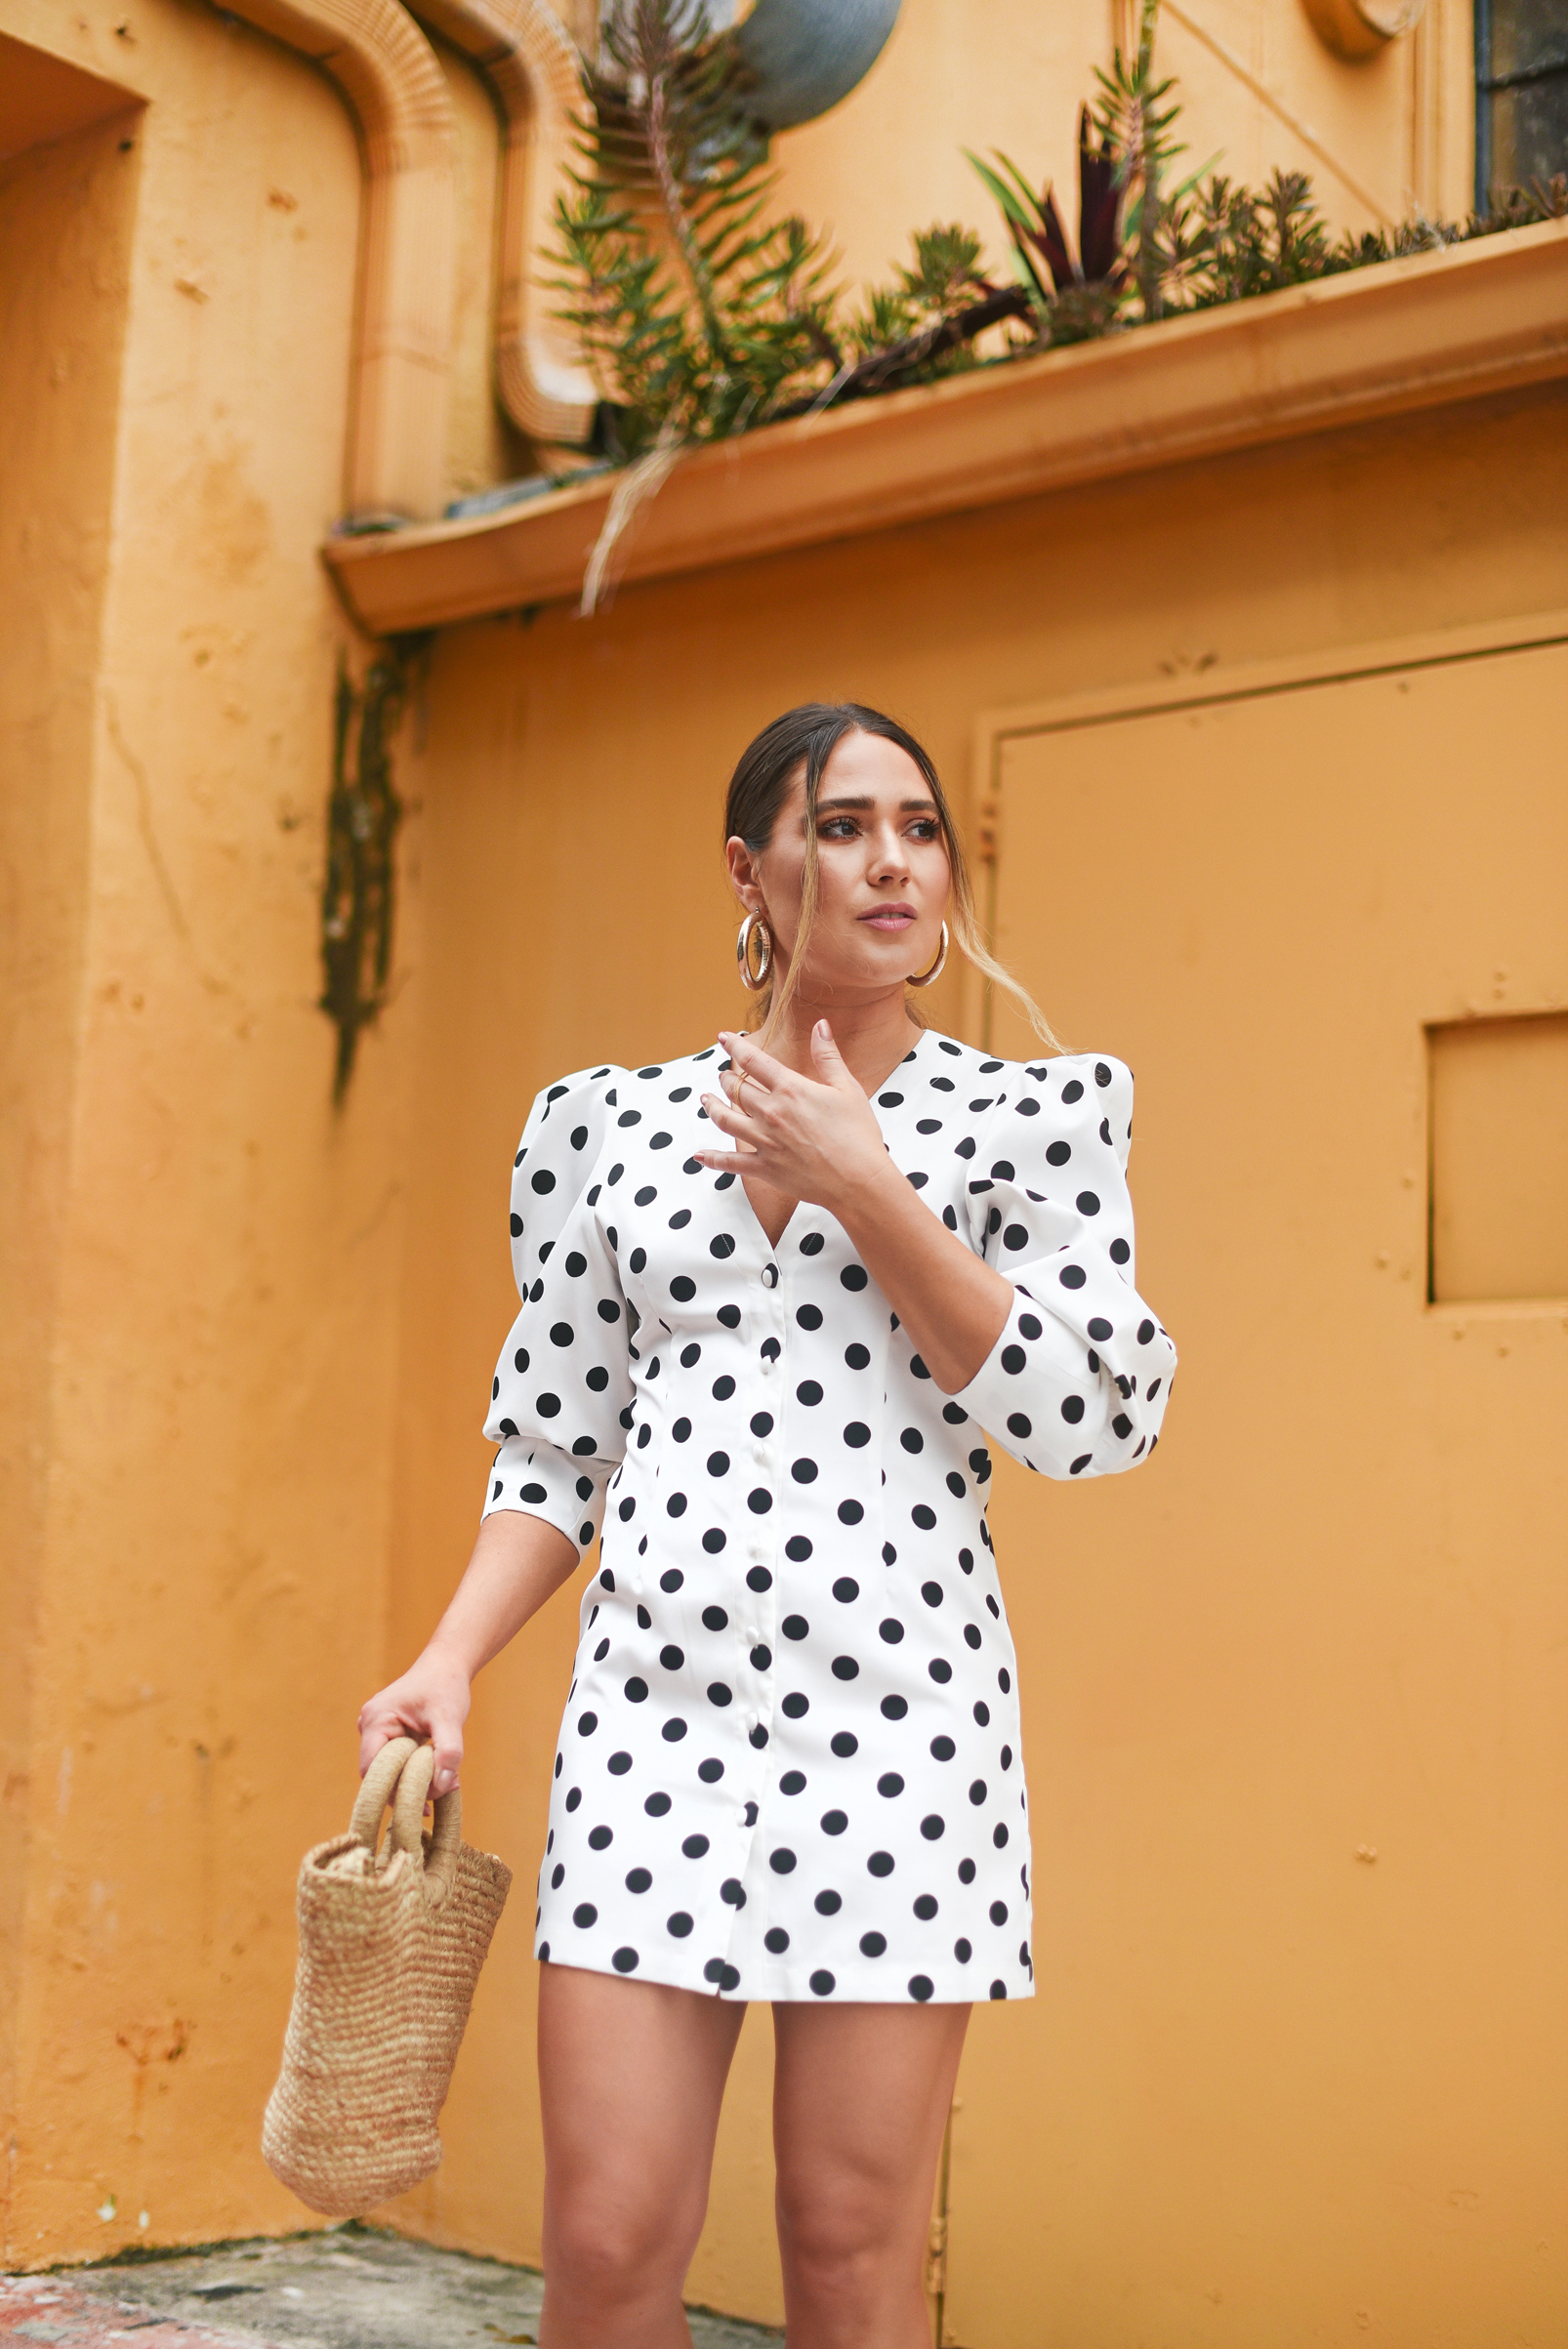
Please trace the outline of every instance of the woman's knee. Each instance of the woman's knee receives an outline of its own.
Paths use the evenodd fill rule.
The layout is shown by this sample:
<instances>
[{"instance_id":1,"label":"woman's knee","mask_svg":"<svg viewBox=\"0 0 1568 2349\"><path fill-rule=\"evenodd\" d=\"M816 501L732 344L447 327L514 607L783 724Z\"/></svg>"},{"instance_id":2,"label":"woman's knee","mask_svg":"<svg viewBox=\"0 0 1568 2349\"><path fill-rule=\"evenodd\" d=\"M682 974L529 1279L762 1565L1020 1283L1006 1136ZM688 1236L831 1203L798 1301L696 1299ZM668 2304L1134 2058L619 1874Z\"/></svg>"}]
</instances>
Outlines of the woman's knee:
<instances>
[{"instance_id":1,"label":"woman's knee","mask_svg":"<svg viewBox=\"0 0 1568 2349\"><path fill-rule=\"evenodd\" d=\"M640 2299L669 2287L679 2291L700 2232L701 2215L671 2208L667 2202L652 2203L639 2195L592 2185L554 2191L547 2185L544 2235L545 2269L550 2281L606 2302Z\"/></svg>"},{"instance_id":2,"label":"woman's knee","mask_svg":"<svg viewBox=\"0 0 1568 2349\"><path fill-rule=\"evenodd\" d=\"M919 2255L919 2231L912 2236L899 2201L878 2193L865 2182L842 2177L792 2179L780 2176L777 2197L777 2221L781 2255L798 2284L827 2292L846 2293L881 2279Z\"/></svg>"}]
</instances>

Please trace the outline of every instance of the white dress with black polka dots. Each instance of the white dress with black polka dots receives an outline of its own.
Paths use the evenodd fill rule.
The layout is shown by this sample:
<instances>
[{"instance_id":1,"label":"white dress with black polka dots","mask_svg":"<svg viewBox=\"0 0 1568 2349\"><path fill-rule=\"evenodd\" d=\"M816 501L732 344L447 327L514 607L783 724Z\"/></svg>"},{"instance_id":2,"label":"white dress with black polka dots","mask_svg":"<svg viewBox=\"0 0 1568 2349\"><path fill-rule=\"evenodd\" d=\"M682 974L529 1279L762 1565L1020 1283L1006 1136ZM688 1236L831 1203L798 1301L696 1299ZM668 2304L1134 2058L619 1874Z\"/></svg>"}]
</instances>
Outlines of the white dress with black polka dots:
<instances>
[{"instance_id":1,"label":"white dress with black polka dots","mask_svg":"<svg viewBox=\"0 0 1568 2349\"><path fill-rule=\"evenodd\" d=\"M1033 1469L1057 1478L1117 1472L1154 1446L1176 1359L1170 1339L1134 1290L1133 1222L1126 1180L1133 1081L1120 1062L1089 1055L1011 1064L928 1031L873 1101L888 1151L936 1215L1017 1289L1007 1326L972 1383L951 1398L938 1389L833 1216L805 1202L770 1246L735 1174L697 1167L715 1133L698 1103L724 1066L715 1049L655 1068L603 1067L553 1086L535 1101L516 1163L511 1228L521 1308L499 1362L486 1432L499 1446L487 1507L538 1513L587 1549L602 1523L601 1569L584 1595L577 1664L560 1735L539 1902L539 1958L739 1999L958 2001L1031 1994L1029 1847L1014 1663L986 1524L989 1435Z\"/></svg>"}]
</instances>

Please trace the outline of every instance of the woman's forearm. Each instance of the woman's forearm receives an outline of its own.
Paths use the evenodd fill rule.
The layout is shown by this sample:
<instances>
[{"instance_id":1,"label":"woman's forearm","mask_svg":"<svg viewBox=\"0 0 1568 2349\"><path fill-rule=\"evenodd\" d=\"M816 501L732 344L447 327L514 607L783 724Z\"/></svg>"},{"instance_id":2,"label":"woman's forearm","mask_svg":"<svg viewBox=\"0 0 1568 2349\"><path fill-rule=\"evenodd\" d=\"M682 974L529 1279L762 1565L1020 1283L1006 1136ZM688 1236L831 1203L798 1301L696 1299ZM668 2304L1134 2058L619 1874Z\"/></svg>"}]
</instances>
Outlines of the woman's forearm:
<instances>
[{"instance_id":1,"label":"woman's forearm","mask_svg":"<svg viewBox=\"0 0 1568 2349\"><path fill-rule=\"evenodd\" d=\"M427 1653L438 1653L473 1676L491 1660L572 1574L580 1556L575 1545L547 1520L521 1511L499 1510L483 1520L460 1584L428 1643Z\"/></svg>"},{"instance_id":2,"label":"woman's forearm","mask_svg":"<svg viewBox=\"0 0 1568 2349\"><path fill-rule=\"evenodd\" d=\"M830 1203L866 1267L893 1307L915 1349L943 1392L954 1393L970 1382L990 1354L1007 1322L1014 1297L1011 1285L962 1243L927 1207L890 1160L858 1183L849 1185Z\"/></svg>"},{"instance_id":3,"label":"woman's forearm","mask_svg":"<svg viewBox=\"0 0 1568 2349\"><path fill-rule=\"evenodd\" d=\"M434 1793L441 1794L457 1783L463 1752L463 1730L471 1701L471 1681L575 1570L579 1554L575 1544L546 1520L524 1512L501 1510L484 1519L460 1586L427 1645L409 1669L365 1704L359 1717L361 1773L387 1740L403 1734L431 1741L435 1751Z\"/></svg>"}]
</instances>

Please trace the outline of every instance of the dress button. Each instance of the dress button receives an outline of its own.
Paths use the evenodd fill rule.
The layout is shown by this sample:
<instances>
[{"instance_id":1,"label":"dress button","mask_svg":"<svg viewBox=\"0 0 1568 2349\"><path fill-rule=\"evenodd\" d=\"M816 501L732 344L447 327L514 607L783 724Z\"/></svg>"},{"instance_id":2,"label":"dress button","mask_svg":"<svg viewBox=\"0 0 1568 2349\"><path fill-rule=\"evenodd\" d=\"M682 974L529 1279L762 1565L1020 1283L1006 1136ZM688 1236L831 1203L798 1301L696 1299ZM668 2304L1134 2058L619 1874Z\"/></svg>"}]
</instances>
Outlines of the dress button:
<instances>
[{"instance_id":1,"label":"dress button","mask_svg":"<svg viewBox=\"0 0 1568 2349\"><path fill-rule=\"evenodd\" d=\"M777 1263L769 1262L764 1268L762 1276L764 1285L770 1290L776 1288L779 1277Z\"/></svg>"}]
</instances>

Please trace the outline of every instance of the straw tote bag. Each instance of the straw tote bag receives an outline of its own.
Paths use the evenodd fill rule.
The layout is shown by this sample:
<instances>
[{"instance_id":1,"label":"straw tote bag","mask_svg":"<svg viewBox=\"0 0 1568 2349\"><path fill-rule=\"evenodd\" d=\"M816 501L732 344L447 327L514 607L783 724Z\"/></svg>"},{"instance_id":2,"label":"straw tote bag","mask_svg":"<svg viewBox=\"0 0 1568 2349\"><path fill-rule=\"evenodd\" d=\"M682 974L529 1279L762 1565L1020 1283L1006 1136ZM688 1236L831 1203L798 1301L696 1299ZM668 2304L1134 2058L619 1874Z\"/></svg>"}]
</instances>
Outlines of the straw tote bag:
<instances>
[{"instance_id":1,"label":"straw tote bag","mask_svg":"<svg viewBox=\"0 0 1568 2349\"><path fill-rule=\"evenodd\" d=\"M478 1974L510 1887L511 1873L500 1860L461 1843L461 1796L455 1789L435 1800L433 1833L421 1833L424 1808L434 1766L433 1749L405 1737L389 1742L373 1759L354 1807L350 1833L313 1846L302 1863L298 1885L299 1960L280 2075L267 2107L261 2145L273 2175L315 2211L334 2217L360 2215L432 2174L442 2157L437 2125ZM395 1788L392 1834L382 1852L376 1851L382 1814Z\"/></svg>"}]
</instances>

